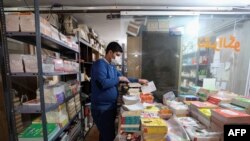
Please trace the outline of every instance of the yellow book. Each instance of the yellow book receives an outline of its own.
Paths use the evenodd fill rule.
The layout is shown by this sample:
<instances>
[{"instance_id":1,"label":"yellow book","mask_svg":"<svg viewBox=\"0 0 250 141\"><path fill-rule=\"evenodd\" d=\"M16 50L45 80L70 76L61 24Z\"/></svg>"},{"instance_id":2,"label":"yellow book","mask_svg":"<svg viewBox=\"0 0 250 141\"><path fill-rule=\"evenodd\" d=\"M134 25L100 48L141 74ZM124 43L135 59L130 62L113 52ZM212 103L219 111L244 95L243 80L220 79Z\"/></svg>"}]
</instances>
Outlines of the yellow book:
<instances>
[{"instance_id":1,"label":"yellow book","mask_svg":"<svg viewBox=\"0 0 250 141\"><path fill-rule=\"evenodd\" d=\"M208 118L212 117L211 116L211 109L201 108L203 109L199 109L200 112Z\"/></svg>"},{"instance_id":2,"label":"yellow book","mask_svg":"<svg viewBox=\"0 0 250 141\"><path fill-rule=\"evenodd\" d=\"M142 128L143 133L146 134L166 134L167 132L167 124L163 119L159 118L141 118Z\"/></svg>"},{"instance_id":3,"label":"yellow book","mask_svg":"<svg viewBox=\"0 0 250 141\"><path fill-rule=\"evenodd\" d=\"M159 112L159 108L155 106L151 106L151 107L146 108L145 107L144 112L157 113Z\"/></svg>"}]
</instances>

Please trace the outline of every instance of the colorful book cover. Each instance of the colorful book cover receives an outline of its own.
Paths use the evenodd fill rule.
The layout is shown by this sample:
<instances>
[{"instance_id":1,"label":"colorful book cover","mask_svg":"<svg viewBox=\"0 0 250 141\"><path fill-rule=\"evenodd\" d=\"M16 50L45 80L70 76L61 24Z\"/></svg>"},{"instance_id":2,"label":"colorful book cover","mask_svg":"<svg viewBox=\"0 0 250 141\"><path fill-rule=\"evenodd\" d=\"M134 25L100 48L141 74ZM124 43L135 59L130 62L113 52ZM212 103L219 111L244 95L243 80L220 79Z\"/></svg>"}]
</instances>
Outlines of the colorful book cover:
<instances>
[{"instance_id":1,"label":"colorful book cover","mask_svg":"<svg viewBox=\"0 0 250 141\"><path fill-rule=\"evenodd\" d=\"M210 118L211 116L211 109L203 108L204 109L199 109L200 113L204 115L206 118Z\"/></svg>"},{"instance_id":2,"label":"colorful book cover","mask_svg":"<svg viewBox=\"0 0 250 141\"><path fill-rule=\"evenodd\" d=\"M243 117L249 118L250 121L250 115L240 112L228 109L213 109L212 111L218 114L223 117L228 118L239 118L237 117L241 118L245 118Z\"/></svg>"},{"instance_id":3,"label":"colorful book cover","mask_svg":"<svg viewBox=\"0 0 250 141\"><path fill-rule=\"evenodd\" d=\"M28 127L21 133L20 133L18 137L20 141L21 140L28 140L26 139L32 140L43 139L43 131L42 124L36 123L31 124L29 127ZM48 123L47 126L48 135L50 138L51 134L52 134L59 129L57 124Z\"/></svg>"},{"instance_id":4,"label":"colorful book cover","mask_svg":"<svg viewBox=\"0 0 250 141\"><path fill-rule=\"evenodd\" d=\"M191 102L191 106L193 106L197 108L212 108L210 109L214 108L217 108L218 106L208 102L207 102L193 101L195 102Z\"/></svg>"},{"instance_id":5,"label":"colorful book cover","mask_svg":"<svg viewBox=\"0 0 250 141\"><path fill-rule=\"evenodd\" d=\"M142 118L141 120L143 131L144 133L149 134L166 134L167 132L167 124L163 119L157 118Z\"/></svg>"},{"instance_id":6,"label":"colorful book cover","mask_svg":"<svg viewBox=\"0 0 250 141\"><path fill-rule=\"evenodd\" d=\"M250 99L242 97L239 97L232 100L233 105L234 104L245 108L249 108L250 106Z\"/></svg>"},{"instance_id":7,"label":"colorful book cover","mask_svg":"<svg viewBox=\"0 0 250 141\"><path fill-rule=\"evenodd\" d=\"M246 109L239 106L233 105L229 103L220 103L220 106L223 108L230 109L238 111L245 112L246 110Z\"/></svg>"}]
</instances>

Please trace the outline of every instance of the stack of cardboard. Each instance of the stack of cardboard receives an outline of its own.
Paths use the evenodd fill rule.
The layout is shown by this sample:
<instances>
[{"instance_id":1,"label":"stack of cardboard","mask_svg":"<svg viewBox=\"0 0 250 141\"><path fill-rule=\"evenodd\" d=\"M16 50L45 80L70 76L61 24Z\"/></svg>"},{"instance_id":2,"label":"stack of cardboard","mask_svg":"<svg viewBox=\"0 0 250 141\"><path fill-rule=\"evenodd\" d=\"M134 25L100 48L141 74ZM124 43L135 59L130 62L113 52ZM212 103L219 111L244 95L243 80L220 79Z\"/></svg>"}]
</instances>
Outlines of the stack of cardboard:
<instances>
[{"instance_id":1,"label":"stack of cardboard","mask_svg":"<svg viewBox=\"0 0 250 141\"><path fill-rule=\"evenodd\" d=\"M157 118L142 118L141 120L143 136L143 140L146 141L163 141L167 140L165 138L167 134L168 129L167 124L163 119Z\"/></svg>"},{"instance_id":2,"label":"stack of cardboard","mask_svg":"<svg viewBox=\"0 0 250 141\"><path fill-rule=\"evenodd\" d=\"M250 115L236 111L227 109L213 109L212 112L211 122L211 126L212 130L216 131L220 131L223 132L224 128L223 130L224 125L229 124L250 124Z\"/></svg>"}]
</instances>

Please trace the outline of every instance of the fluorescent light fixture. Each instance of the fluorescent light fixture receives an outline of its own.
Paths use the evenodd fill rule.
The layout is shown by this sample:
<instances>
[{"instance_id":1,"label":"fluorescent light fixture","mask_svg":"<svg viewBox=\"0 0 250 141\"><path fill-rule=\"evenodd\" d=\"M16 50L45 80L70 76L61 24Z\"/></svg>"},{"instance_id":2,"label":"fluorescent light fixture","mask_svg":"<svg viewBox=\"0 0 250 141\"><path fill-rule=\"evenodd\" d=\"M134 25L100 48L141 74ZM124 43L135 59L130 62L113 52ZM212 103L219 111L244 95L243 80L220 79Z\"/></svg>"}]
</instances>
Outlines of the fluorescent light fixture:
<instances>
[{"instance_id":1,"label":"fluorescent light fixture","mask_svg":"<svg viewBox=\"0 0 250 141\"><path fill-rule=\"evenodd\" d=\"M197 12L187 12L183 11L185 12L181 11L121 11L121 15L132 16L136 16L134 15L139 16L167 16L182 15L191 15L189 16L195 15L199 15L199 13Z\"/></svg>"}]
</instances>

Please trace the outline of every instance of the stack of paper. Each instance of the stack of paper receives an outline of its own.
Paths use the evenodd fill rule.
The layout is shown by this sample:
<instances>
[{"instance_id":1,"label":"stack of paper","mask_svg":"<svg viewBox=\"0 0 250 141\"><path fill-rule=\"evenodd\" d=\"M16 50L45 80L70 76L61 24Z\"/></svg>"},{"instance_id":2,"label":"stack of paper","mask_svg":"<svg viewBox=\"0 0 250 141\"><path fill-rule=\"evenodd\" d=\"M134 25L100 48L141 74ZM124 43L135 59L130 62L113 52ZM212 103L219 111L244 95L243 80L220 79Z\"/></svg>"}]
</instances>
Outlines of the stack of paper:
<instances>
[{"instance_id":1,"label":"stack of paper","mask_svg":"<svg viewBox=\"0 0 250 141\"><path fill-rule=\"evenodd\" d=\"M127 85L131 88L140 88L141 86L141 84L139 83L130 83Z\"/></svg>"},{"instance_id":2,"label":"stack of paper","mask_svg":"<svg viewBox=\"0 0 250 141\"><path fill-rule=\"evenodd\" d=\"M125 104L126 105L132 105L140 102L139 96L131 95L124 95L123 97L123 101Z\"/></svg>"},{"instance_id":3,"label":"stack of paper","mask_svg":"<svg viewBox=\"0 0 250 141\"><path fill-rule=\"evenodd\" d=\"M138 95L136 96L140 95L140 89L138 88L129 88L128 93L130 95Z\"/></svg>"},{"instance_id":4,"label":"stack of paper","mask_svg":"<svg viewBox=\"0 0 250 141\"><path fill-rule=\"evenodd\" d=\"M141 120L143 136L144 141L162 141L166 140L165 138L168 130L167 125L167 124L163 119L157 118L141 118Z\"/></svg>"},{"instance_id":5,"label":"stack of paper","mask_svg":"<svg viewBox=\"0 0 250 141\"><path fill-rule=\"evenodd\" d=\"M232 110L226 109L213 109L212 112L211 122L215 125L217 126L213 127L212 125L212 128L221 129L222 132L223 130L223 128L225 124L250 124L250 115L240 112Z\"/></svg>"},{"instance_id":6,"label":"stack of paper","mask_svg":"<svg viewBox=\"0 0 250 141\"><path fill-rule=\"evenodd\" d=\"M189 114L188 107L188 106L181 102L171 101L170 100L167 104L176 116L187 116Z\"/></svg>"},{"instance_id":7,"label":"stack of paper","mask_svg":"<svg viewBox=\"0 0 250 141\"><path fill-rule=\"evenodd\" d=\"M200 122L191 117L181 117L177 118L179 120L177 120L180 124L181 125L186 128L193 127L201 129L202 129L206 128L201 124L200 123Z\"/></svg>"}]
</instances>

